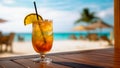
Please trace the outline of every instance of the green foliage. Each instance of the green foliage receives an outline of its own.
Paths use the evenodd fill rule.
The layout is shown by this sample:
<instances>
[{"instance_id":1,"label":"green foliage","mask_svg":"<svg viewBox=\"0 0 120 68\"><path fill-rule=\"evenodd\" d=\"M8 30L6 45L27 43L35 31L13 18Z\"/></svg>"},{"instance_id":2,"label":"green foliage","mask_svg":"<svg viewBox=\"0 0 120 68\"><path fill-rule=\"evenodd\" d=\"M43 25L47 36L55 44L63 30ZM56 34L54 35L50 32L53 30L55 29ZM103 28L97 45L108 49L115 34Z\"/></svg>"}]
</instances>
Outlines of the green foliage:
<instances>
[{"instance_id":1,"label":"green foliage","mask_svg":"<svg viewBox=\"0 0 120 68\"><path fill-rule=\"evenodd\" d=\"M82 13L81 14L81 18L76 21L75 20L75 24L82 22L85 22L90 24L91 23L95 23L93 21L97 19L99 19L99 18L95 16L95 12L92 12L90 13L88 8L84 8Z\"/></svg>"}]
</instances>

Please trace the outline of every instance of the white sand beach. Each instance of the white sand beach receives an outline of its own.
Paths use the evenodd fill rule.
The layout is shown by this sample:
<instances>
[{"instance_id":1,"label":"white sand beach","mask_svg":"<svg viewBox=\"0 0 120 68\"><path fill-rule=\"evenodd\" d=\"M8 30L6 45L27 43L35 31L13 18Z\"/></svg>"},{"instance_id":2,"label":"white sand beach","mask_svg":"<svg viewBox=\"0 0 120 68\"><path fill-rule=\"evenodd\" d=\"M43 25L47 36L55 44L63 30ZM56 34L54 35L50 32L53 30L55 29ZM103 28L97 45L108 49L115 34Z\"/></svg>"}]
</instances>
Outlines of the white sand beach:
<instances>
[{"instance_id":1,"label":"white sand beach","mask_svg":"<svg viewBox=\"0 0 120 68\"><path fill-rule=\"evenodd\" d=\"M58 40L53 42L53 46L50 52L49 53L65 52L70 51L77 51L84 50L97 49L110 48L114 46L109 46L107 42L105 41L94 41L80 40ZM15 56L28 55L37 54L34 50L32 46L32 43L30 42L13 42L13 51L15 52L11 53L0 53L0 57L6 57Z\"/></svg>"}]
</instances>

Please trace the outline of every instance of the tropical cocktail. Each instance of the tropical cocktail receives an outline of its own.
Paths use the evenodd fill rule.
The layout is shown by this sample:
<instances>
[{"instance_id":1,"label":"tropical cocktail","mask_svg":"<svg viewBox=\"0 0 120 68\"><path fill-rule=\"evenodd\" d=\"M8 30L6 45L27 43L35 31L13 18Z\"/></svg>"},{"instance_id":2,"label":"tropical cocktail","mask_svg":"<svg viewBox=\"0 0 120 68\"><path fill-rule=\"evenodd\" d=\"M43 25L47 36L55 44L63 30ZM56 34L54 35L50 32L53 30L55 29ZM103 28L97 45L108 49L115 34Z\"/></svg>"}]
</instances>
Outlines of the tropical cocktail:
<instances>
[{"instance_id":1,"label":"tropical cocktail","mask_svg":"<svg viewBox=\"0 0 120 68\"><path fill-rule=\"evenodd\" d=\"M38 53L40 53L40 59L34 60L38 62L39 61L40 61L46 62L47 60L47 62L52 60L48 58L45 58L45 54L51 50L53 41L53 26L51 25L53 25L52 21L48 20L43 20L41 16L39 14L37 19L37 15L34 13L30 13L32 14L29 14L25 17L24 22L25 25L33 23L32 24L32 43L34 50Z\"/></svg>"},{"instance_id":2,"label":"tropical cocktail","mask_svg":"<svg viewBox=\"0 0 120 68\"><path fill-rule=\"evenodd\" d=\"M53 32L52 25L52 21L45 20L41 22L39 21L37 21L33 22L32 29L32 43L34 48L36 52L43 54L46 54L44 53L49 52L52 46L53 40L53 34L52 30ZM40 24L41 25L38 24L39 22Z\"/></svg>"},{"instance_id":3,"label":"tropical cocktail","mask_svg":"<svg viewBox=\"0 0 120 68\"><path fill-rule=\"evenodd\" d=\"M35 1L34 3L35 11L37 13L32 13L27 15L24 20L24 23L25 25L33 23L32 24L32 43L34 50L38 53L40 53L40 58L34 60L34 61L38 62L42 61L40 62L48 62L53 61L49 58L47 58L46 59L45 54L51 50L53 41L53 25L52 27L53 24L51 20L43 20L43 18L39 15L38 15Z\"/></svg>"}]
</instances>

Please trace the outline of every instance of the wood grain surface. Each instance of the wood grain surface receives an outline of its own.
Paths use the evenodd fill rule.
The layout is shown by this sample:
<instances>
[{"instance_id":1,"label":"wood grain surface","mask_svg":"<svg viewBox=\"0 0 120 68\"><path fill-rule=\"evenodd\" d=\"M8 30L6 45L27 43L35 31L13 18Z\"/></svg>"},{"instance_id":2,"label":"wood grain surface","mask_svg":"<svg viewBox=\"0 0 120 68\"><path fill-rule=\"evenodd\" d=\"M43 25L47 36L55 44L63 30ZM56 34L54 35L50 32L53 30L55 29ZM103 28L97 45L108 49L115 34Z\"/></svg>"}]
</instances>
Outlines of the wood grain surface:
<instances>
[{"instance_id":1,"label":"wood grain surface","mask_svg":"<svg viewBox=\"0 0 120 68\"><path fill-rule=\"evenodd\" d=\"M34 57L35 58L39 58L39 55L35 55L23 56L14 57L0 58L0 68L113 68L113 62L114 50L113 48L109 48L107 49L103 49L91 50L83 51L67 52L59 53L49 54L47 55L48 57L53 59L52 63L48 64L42 63L37 63L33 62Z\"/></svg>"},{"instance_id":2,"label":"wood grain surface","mask_svg":"<svg viewBox=\"0 0 120 68\"><path fill-rule=\"evenodd\" d=\"M114 31L115 33L114 32L115 40L115 48L114 61L114 68L120 68L120 0L114 0L114 12L115 10L114 15Z\"/></svg>"}]
</instances>

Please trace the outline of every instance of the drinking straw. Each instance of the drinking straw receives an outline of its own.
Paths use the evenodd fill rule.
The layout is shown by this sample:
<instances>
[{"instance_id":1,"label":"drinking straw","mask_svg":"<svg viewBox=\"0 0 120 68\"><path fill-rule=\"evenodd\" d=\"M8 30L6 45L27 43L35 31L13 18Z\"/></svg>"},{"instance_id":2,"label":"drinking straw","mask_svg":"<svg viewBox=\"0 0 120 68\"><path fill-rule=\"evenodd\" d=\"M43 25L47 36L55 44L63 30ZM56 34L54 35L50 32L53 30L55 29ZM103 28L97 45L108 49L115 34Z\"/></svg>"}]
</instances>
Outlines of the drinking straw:
<instances>
[{"instance_id":1,"label":"drinking straw","mask_svg":"<svg viewBox=\"0 0 120 68\"><path fill-rule=\"evenodd\" d=\"M34 6L37 18L38 22L39 21L38 12L37 11L36 2L34 0ZM46 41L42 30L39 22L38 23L39 27L43 38L44 43L46 43Z\"/></svg>"},{"instance_id":2,"label":"drinking straw","mask_svg":"<svg viewBox=\"0 0 120 68\"><path fill-rule=\"evenodd\" d=\"M36 4L35 0L34 2L34 6L37 17L37 20L39 20L38 15Z\"/></svg>"}]
</instances>

